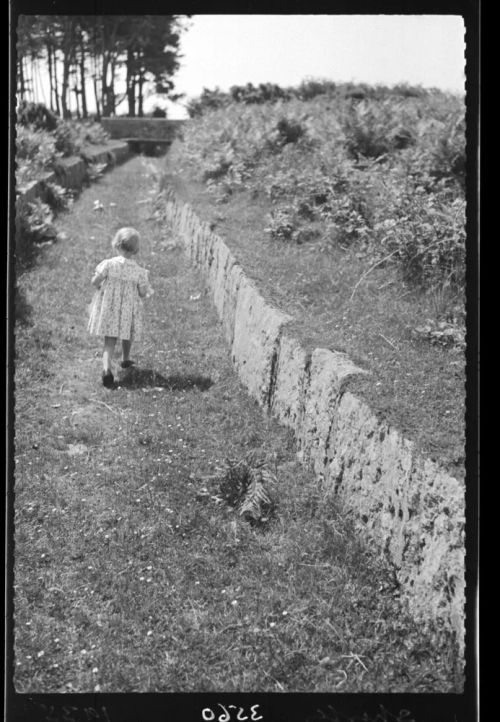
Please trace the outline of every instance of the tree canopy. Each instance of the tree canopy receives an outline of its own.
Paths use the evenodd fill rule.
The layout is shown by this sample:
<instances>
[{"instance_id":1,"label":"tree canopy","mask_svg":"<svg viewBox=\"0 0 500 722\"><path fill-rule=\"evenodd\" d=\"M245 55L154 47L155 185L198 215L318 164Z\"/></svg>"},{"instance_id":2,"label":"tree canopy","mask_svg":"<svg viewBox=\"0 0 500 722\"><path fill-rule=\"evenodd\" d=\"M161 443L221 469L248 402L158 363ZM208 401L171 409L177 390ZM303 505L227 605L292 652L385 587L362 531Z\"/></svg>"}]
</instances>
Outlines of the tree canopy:
<instances>
[{"instance_id":1,"label":"tree canopy","mask_svg":"<svg viewBox=\"0 0 500 722\"><path fill-rule=\"evenodd\" d=\"M63 117L71 117L73 108L78 117L88 117L91 94L97 117L114 115L119 104L127 100L129 117L142 116L144 112L144 100L148 93L154 92L176 101L180 96L174 94L174 83L172 79L179 67L180 52L179 46L186 16L164 15L51 16L23 15L19 17L17 29L17 92L21 99L45 102L50 109ZM42 74L48 79L48 98L44 97Z\"/></svg>"}]
</instances>

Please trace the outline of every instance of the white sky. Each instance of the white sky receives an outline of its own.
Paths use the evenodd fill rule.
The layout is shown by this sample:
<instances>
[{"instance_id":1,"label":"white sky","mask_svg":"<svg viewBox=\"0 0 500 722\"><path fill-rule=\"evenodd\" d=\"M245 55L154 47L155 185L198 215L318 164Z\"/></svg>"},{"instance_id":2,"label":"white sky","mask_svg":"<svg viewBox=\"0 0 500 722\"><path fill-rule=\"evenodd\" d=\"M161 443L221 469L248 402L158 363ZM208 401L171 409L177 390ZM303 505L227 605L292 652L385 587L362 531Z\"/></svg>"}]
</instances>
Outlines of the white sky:
<instances>
[{"instance_id":1,"label":"white sky","mask_svg":"<svg viewBox=\"0 0 500 722\"><path fill-rule=\"evenodd\" d=\"M272 82L284 86L295 86L307 78L324 79L340 82L351 81L392 85L401 82L463 93L465 57L464 24L461 16L427 15L243 15L214 14L194 16L185 20L189 27L181 36L181 68L174 78L175 91L187 95L179 105L172 105L159 95L145 98L145 111L150 112L156 104L166 108L170 118L188 117L183 104L187 99L200 95L203 88L227 90L233 85ZM41 69L41 101L47 103L48 93L47 72ZM88 102L92 112L93 94L89 85ZM125 101L118 108L119 115L128 111ZM70 104L75 104L71 95Z\"/></svg>"},{"instance_id":2,"label":"white sky","mask_svg":"<svg viewBox=\"0 0 500 722\"><path fill-rule=\"evenodd\" d=\"M248 83L273 82L282 85L296 85L308 77L344 82L349 81L391 84L404 82L464 93L464 24L461 16L425 15L224 15L195 15L189 21L190 27L181 37L182 67L174 79L176 90L192 97L200 94L204 87L226 90L231 86Z\"/></svg>"}]
</instances>

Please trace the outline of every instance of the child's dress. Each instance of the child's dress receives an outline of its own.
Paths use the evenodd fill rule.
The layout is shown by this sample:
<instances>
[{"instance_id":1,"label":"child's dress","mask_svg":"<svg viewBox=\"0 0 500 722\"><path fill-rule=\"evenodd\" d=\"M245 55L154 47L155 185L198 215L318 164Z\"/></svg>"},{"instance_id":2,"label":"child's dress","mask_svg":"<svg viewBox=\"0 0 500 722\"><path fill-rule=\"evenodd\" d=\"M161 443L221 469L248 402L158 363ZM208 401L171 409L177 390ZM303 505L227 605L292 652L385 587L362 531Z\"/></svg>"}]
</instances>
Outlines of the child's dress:
<instances>
[{"instance_id":1,"label":"child's dress","mask_svg":"<svg viewBox=\"0 0 500 722\"><path fill-rule=\"evenodd\" d=\"M88 325L88 331L93 335L114 337L124 340L140 340L143 329L143 302L139 294L139 284L142 291L146 291L146 297L151 295L153 291L149 282L148 271L137 264L134 260L118 256L103 261L96 267L96 273L103 278L102 286L95 294L90 307L90 315Z\"/></svg>"}]
</instances>

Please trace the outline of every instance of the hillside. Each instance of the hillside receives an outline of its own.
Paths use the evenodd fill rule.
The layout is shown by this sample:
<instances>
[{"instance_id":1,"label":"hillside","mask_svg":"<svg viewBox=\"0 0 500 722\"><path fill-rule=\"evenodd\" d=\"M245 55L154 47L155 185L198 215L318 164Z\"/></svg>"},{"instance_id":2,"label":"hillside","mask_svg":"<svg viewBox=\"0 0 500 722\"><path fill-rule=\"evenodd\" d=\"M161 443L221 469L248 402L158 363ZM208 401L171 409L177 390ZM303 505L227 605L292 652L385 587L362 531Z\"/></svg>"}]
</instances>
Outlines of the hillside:
<instances>
[{"instance_id":1,"label":"hillside","mask_svg":"<svg viewBox=\"0 0 500 722\"><path fill-rule=\"evenodd\" d=\"M306 345L343 351L371 374L367 381L357 381L350 387L369 401L370 405L455 476L463 476L465 384L464 336L465 220L465 152L463 100L440 92L417 89L363 89L309 87L309 91L275 99L254 93L206 94L192 110L193 117L166 158L166 180L224 237L265 296L294 317L294 329Z\"/></svg>"}]
</instances>

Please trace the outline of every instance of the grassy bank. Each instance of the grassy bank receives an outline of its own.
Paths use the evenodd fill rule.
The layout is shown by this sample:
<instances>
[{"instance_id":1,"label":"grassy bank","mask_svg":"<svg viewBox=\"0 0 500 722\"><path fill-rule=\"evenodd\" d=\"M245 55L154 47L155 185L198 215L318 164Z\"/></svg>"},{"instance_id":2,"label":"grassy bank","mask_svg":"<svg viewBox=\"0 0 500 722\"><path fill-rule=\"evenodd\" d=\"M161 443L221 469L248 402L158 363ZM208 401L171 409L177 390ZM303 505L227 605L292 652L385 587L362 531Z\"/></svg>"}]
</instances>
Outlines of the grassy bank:
<instances>
[{"instance_id":1,"label":"grassy bank","mask_svg":"<svg viewBox=\"0 0 500 722\"><path fill-rule=\"evenodd\" d=\"M158 162L137 157L82 192L69 213L60 215L55 223L66 239L44 250L35 267L18 279L32 307L32 326L19 325L16 332L15 625L15 681L17 692L294 691L459 691L462 683L453 642L437 629L422 630L401 609L393 576L378 554L355 536L349 519L296 462L292 439L249 400L233 373L220 328L200 279L187 265L176 239L154 221L151 202L160 171ZM132 350L138 368L110 391L100 385L100 345L85 335L86 306L91 296L89 281L96 264L110 253L109 241L118 226L134 224L143 236L142 261L150 270L155 293L148 306L149 329L145 341ZM241 459L252 449L264 454L277 478L272 490L277 502L276 515L263 529L249 525L221 499L219 482L226 458ZM94 200L101 200L103 211L94 211Z\"/></svg>"},{"instance_id":2,"label":"grassy bank","mask_svg":"<svg viewBox=\"0 0 500 722\"><path fill-rule=\"evenodd\" d=\"M351 382L350 388L368 401L372 409L416 443L418 448L460 479L464 474L464 440L465 376L464 335L465 207L463 185L463 101L439 92L416 96L355 99L324 95L311 99L247 104L224 98L223 108L207 108L185 125L183 140L176 143L166 160L166 181L225 239L249 276L256 280L264 296L294 317L293 331L308 348L323 347L345 352L371 376Z\"/></svg>"}]
</instances>

